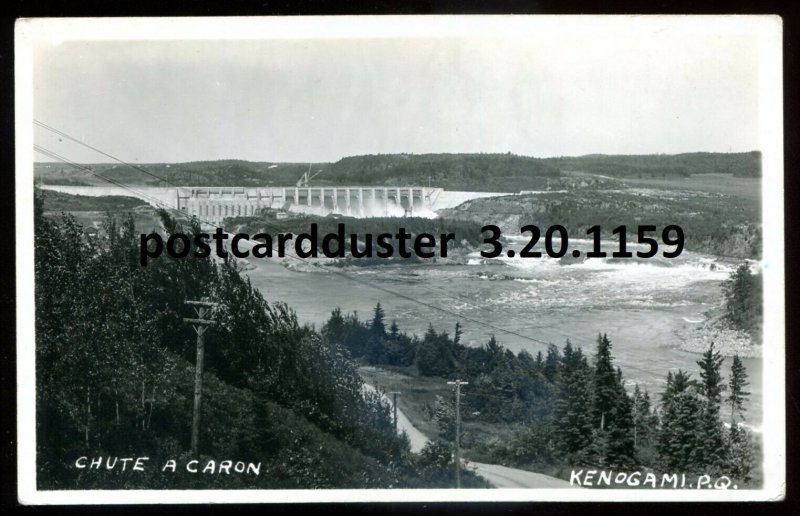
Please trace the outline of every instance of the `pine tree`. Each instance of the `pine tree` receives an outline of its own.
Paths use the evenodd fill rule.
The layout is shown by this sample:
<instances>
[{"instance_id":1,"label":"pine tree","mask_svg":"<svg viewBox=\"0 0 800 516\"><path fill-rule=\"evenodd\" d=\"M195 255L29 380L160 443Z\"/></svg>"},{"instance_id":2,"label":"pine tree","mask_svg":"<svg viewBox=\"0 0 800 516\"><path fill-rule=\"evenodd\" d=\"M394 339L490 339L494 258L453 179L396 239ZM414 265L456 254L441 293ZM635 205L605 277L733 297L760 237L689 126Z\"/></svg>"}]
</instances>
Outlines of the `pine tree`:
<instances>
[{"instance_id":1,"label":"pine tree","mask_svg":"<svg viewBox=\"0 0 800 516\"><path fill-rule=\"evenodd\" d=\"M744 426L738 424L731 428L729 433L727 474L734 478L738 478L745 482L749 482L752 478L751 474L754 460L752 439L750 434Z\"/></svg>"},{"instance_id":2,"label":"pine tree","mask_svg":"<svg viewBox=\"0 0 800 516\"><path fill-rule=\"evenodd\" d=\"M714 349L713 341L706 352L702 355L702 359L696 363L700 366L701 388L701 394L711 401L719 404L721 400L721 393L724 388L720 371L724 359L719 352Z\"/></svg>"},{"instance_id":3,"label":"pine tree","mask_svg":"<svg viewBox=\"0 0 800 516\"><path fill-rule=\"evenodd\" d=\"M634 423L633 418L632 402L625 389L621 369L617 367L617 374L616 395L608 423L609 443L605 459L605 464L613 468L629 469L636 466L635 449L633 434Z\"/></svg>"},{"instance_id":4,"label":"pine tree","mask_svg":"<svg viewBox=\"0 0 800 516\"><path fill-rule=\"evenodd\" d=\"M543 371L544 367L544 359L543 354L541 350L539 350L536 355L535 360L534 366L537 371Z\"/></svg>"},{"instance_id":5,"label":"pine tree","mask_svg":"<svg viewBox=\"0 0 800 516\"><path fill-rule=\"evenodd\" d=\"M546 356L543 367L543 373L546 379L552 383L556 383L559 374L560 366L560 353L558 349L555 345L551 344L548 347Z\"/></svg>"},{"instance_id":6,"label":"pine tree","mask_svg":"<svg viewBox=\"0 0 800 516\"><path fill-rule=\"evenodd\" d=\"M739 478L746 482L751 481L751 472L753 465L753 457L751 437L745 427L741 425L737 419L743 419L744 402L749 394L745 389L748 384L746 370L738 355L734 355L729 382L729 394L726 400L730 405L731 415L731 421L728 439L728 473L735 478Z\"/></svg>"},{"instance_id":7,"label":"pine tree","mask_svg":"<svg viewBox=\"0 0 800 516\"><path fill-rule=\"evenodd\" d=\"M661 424L659 428L656 447L660 466L664 471L694 472L698 471L696 456L697 449L702 446L701 437L698 432L702 403L697 394L695 384L689 374L680 370L673 375L670 371L667 377L667 386L661 397Z\"/></svg>"},{"instance_id":8,"label":"pine tree","mask_svg":"<svg viewBox=\"0 0 800 516\"><path fill-rule=\"evenodd\" d=\"M733 428L736 424L736 416L738 415L743 419L742 413L745 411L744 405L744 401L750 393L744 389L749 385L747 372L741 360L738 355L734 355L729 382L729 394L726 401L730 404L731 416L731 427Z\"/></svg>"},{"instance_id":9,"label":"pine tree","mask_svg":"<svg viewBox=\"0 0 800 516\"><path fill-rule=\"evenodd\" d=\"M615 404L618 392L618 380L617 375L612 364L611 343L607 336L604 333L601 337L599 334L597 340L598 348L595 360L594 387L594 397L595 401L594 405L595 425L600 431L604 430L607 423L607 419Z\"/></svg>"},{"instance_id":10,"label":"pine tree","mask_svg":"<svg viewBox=\"0 0 800 516\"><path fill-rule=\"evenodd\" d=\"M386 334L384 321L385 315L384 311L381 306L380 302L378 302L374 310L374 315L370 327L371 332L376 335L382 336Z\"/></svg>"},{"instance_id":11,"label":"pine tree","mask_svg":"<svg viewBox=\"0 0 800 516\"><path fill-rule=\"evenodd\" d=\"M638 459L645 465L651 465L655 433L658 427L658 419L652 408L649 394L646 390L642 391L637 383L631 398L632 406L634 447L635 447Z\"/></svg>"},{"instance_id":12,"label":"pine tree","mask_svg":"<svg viewBox=\"0 0 800 516\"><path fill-rule=\"evenodd\" d=\"M723 286L726 301L725 308L725 318L736 328L755 334L761 322L763 310L762 305L762 288L760 275L753 275L748 264L744 262L733 272Z\"/></svg>"},{"instance_id":13,"label":"pine tree","mask_svg":"<svg viewBox=\"0 0 800 516\"><path fill-rule=\"evenodd\" d=\"M571 342L567 340L561 360L561 375L558 383L554 419L556 448L567 463L578 465L587 464L586 449L591 441L592 436L591 397L591 369L580 348L573 349Z\"/></svg>"},{"instance_id":14,"label":"pine tree","mask_svg":"<svg viewBox=\"0 0 800 516\"><path fill-rule=\"evenodd\" d=\"M399 333L399 329L395 320L393 320L391 325L390 328L390 338L395 339L398 337Z\"/></svg>"},{"instance_id":15,"label":"pine tree","mask_svg":"<svg viewBox=\"0 0 800 516\"><path fill-rule=\"evenodd\" d=\"M462 327L458 321L457 321L455 326L453 344L457 346L460 344L462 333L463 335Z\"/></svg>"},{"instance_id":16,"label":"pine tree","mask_svg":"<svg viewBox=\"0 0 800 516\"><path fill-rule=\"evenodd\" d=\"M634 445L637 446L648 442L650 415L650 402L646 392L641 391L638 382L635 386L632 398L633 409L634 437Z\"/></svg>"},{"instance_id":17,"label":"pine tree","mask_svg":"<svg viewBox=\"0 0 800 516\"><path fill-rule=\"evenodd\" d=\"M727 458L727 452L722 423L720 417L721 393L724 387L719 369L724 359L715 349L712 341L708 349L697 363L700 367L700 394L705 398L702 407L699 431L702 443L696 451L696 458L697 466L701 468L723 468Z\"/></svg>"}]
</instances>

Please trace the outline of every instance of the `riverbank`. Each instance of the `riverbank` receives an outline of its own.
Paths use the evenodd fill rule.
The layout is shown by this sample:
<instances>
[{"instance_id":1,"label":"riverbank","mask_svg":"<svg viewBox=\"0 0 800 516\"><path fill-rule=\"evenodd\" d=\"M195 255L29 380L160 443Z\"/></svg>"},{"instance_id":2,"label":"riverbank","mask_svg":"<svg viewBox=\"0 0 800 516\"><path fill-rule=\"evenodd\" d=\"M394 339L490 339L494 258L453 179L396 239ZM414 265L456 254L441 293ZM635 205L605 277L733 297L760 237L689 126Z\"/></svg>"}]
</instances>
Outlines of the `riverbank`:
<instances>
[{"instance_id":1,"label":"riverbank","mask_svg":"<svg viewBox=\"0 0 800 516\"><path fill-rule=\"evenodd\" d=\"M729 328L718 319L709 318L698 322L687 321L684 327L675 331L680 343L679 348L684 351L700 354L706 352L713 341L715 349L723 356L728 357L737 355L741 358L762 358L762 346L755 341L752 337L745 332Z\"/></svg>"}]
</instances>

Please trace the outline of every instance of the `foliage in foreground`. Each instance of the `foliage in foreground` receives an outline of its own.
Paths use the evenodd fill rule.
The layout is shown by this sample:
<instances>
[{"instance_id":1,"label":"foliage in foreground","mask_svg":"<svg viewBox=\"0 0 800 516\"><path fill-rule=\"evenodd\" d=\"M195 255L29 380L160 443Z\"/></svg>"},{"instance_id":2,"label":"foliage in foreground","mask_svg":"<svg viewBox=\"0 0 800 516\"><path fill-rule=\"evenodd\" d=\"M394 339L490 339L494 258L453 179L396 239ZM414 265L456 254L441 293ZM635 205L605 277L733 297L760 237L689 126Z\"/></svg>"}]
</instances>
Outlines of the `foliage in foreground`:
<instances>
[{"instance_id":1,"label":"foliage in foreground","mask_svg":"<svg viewBox=\"0 0 800 516\"><path fill-rule=\"evenodd\" d=\"M40 489L135 488L334 488L426 486L425 482L452 486L453 471L409 453L407 441L394 435L388 404L378 396L362 392L362 382L346 350L298 323L295 315L285 304L269 303L237 271L235 262L216 263L210 259L161 260L145 268L137 265L138 239L131 218L120 225L111 220L97 237L87 237L72 217L44 218L38 197L35 214L37 437L37 477ZM259 476L186 473L193 406L195 335L182 318L195 315L183 301L203 299L217 303L208 317L217 322L207 333L199 460L262 462ZM75 461L80 457L149 457L146 471L75 469ZM197 227L181 228L166 214L162 214L166 233L198 231ZM160 471L170 459L179 463L175 473Z\"/></svg>"},{"instance_id":2,"label":"foliage in foreground","mask_svg":"<svg viewBox=\"0 0 800 516\"><path fill-rule=\"evenodd\" d=\"M487 460L514 466L551 470L555 467L588 467L633 471L640 468L671 473L726 475L744 484L752 481L757 449L743 422L748 373L736 355L726 384L722 376L723 359L712 344L698 363L700 378L695 381L687 371L668 372L665 389L658 404L636 384L629 394L621 369L614 364L611 341L606 334L598 335L596 352L590 357L567 341L562 350L553 345L534 357L524 350L515 355L493 339L480 347L468 347L460 344L461 326L457 323L453 338L430 327L422 338L401 333L394 322L386 329L386 315L379 303L370 321L360 322L355 314L344 315L336 308L322 330L323 340L342 343L353 356L371 365L401 367L422 376L468 379L470 387L462 392L461 408L463 421L514 424L523 427L514 438L503 441L465 443L463 435L461 444L473 447ZM453 400L439 397L430 413L439 427L443 441L452 443L455 438ZM726 429L720 412L724 404L732 416Z\"/></svg>"}]
</instances>

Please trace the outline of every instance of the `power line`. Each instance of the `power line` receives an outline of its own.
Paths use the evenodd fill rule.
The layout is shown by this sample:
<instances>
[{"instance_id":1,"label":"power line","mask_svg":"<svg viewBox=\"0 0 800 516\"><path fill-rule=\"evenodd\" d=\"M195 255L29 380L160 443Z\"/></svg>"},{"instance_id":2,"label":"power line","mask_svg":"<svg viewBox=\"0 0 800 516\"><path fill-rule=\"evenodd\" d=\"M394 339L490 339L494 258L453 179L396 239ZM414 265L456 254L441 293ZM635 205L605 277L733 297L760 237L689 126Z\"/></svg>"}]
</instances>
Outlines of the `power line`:
<instances>
[{"instance_id":1,"label":"power line","mask_svg":"<svg viewBox=\"0 0 800 516\"><path fill-rule=\"evenodd\" d=\"M176 211L170 206L158 199L124 184L102 175L96 172L92 169L83 165L74 162L63 156L62 156L55 152L35 144L33 146L34 150L42 154L62 162L80 170L87 172L114 185L118 186L135 194L140 197L151 200L152 202L160 205L171 211Z\"/></svg>"},{"instance_id":2,"label":"power line","mask_svg":"<svg viewBox=\"0 0 800 516\"><path fill-rule=\"evenodd\" d=\"M35 124L62 137L70 140L92 150L112 159L120 163L135 169L154 178L172 185L173 186L178 186L162 178L161 178L141 167L127 162L88 144L38 120L34 119Z\"/></svg>"},{"instance_id":3,"label":"power line","mask_svg":"<svg viewBox=\"0 0 800 516\"><path fill-rule=\"evenodd\" d=\"M341 271L331 271L332 273L349 280L441 312L508 335L512 335L531 342L548 346L553 345L552 342L542 340L491 324L487 322L443 308L374 284L349 275ZM38 120L34 119L35 124L45 129L61 136L154 178L177 188L177 184L150 172L143 168L130 163L79 140L68 134ZM89 168L71 161L34 143L34 149L44 154L89 172L97 177L149 199L168 210L180 212L160 200L129 187L97 173ZM579 345L580 341L574 339L570 336L551 327L547 328ZM453 300L467 301L460 296L457 297L442 291L435 292ZM497 313L493 310L475 305L471 305L467 302L467 306L481 311ZM225 229L221 226L200 218L196 219L214 228ZM261 221L264 226L280 231L284 229L265 221ZM640 371L649 375L652 372L627 364L626 368ZM308 260L289 253L287 256L308 264ZM248 238L247 241L257 245L263 243ZM433 290L422 285L425 289Z\"/></svg>"},{"instance_id":4,"label":"power line","mask_svg":"<svg viewBox=\"0 0 800 516\"><path fill-rule=\"evenodd\" d=\"M330 271L334 274L359 284L368 286L372 288L444 313L454 317L463 319L499 332L516 336L523 339L549 346L551 343L527 336L520 333L493 325L475 318L457 313L439 306L424 302L418 299L351 276L341 271ZM100 178L137 194L148 198L160 205L173 209L161 201L97 173L89 168L73 162L68 159L38 145L34 144L35 150L83 170L87 171ZM287 256L308 264L308 260L295 255L289 254ZM283 229L265 222L265 226L279 230ZM103 154L122 163L126 163L104 152ZM216 228L223 228L207 221L202 221ZM247 241L258 245L262 243L251 239ZM152 174L148 174L157 178Z\"/></svg>"},{"instance_id":5,"label":"power line","mask_svg":"<svg viewBox=\"0 0 800 516\"><path fill-rule=\"evenodd\" d=\"M469 385L469 383L458 379L454 381L447 381L447 385L455 385L455 447L454 458L456 474L456 487L461 488L460 473L461 466L460 459L460 443L461 421L460 407L461 387L463 385Z\"/></svg>"},{"instance_id":6,"label":"power line","mask_svg":"<svg viewBox=\"0 0 800 516\"><path fill-rule=\"evenodd\" d=\"M547 346L554 345L553 343L535 338L515 331L500 327L470 316L458 313L436 305L424 302L418 299L349 275L341 271L329 271L334 274L354 282L412 302L449 315L453 317L475 323L480 327L485 327L508 335L512 335L528 341ZM90 168L72 161L56 153L38 145L34 144L34 149L38 152L90 173L99 178L150 200L155 204L163 206L166 210L181 213L162 201L149 195L100 174ZM627 364L626 368L636 370L648 375L652 372ZM308 260L292 254L286 256L308 264ZM198 219L199 221L216 228L225 229L207 220ZM280 231L282 228L263 221L264 225ZM247 241L256 244L263 244L248 237ZM567 335L557 332L571 341L578 342ZM445 293L438 292L446 297L455 298ZM475 309L487 311L486 309L476 306Z\"/></svg>"}]
</instances>

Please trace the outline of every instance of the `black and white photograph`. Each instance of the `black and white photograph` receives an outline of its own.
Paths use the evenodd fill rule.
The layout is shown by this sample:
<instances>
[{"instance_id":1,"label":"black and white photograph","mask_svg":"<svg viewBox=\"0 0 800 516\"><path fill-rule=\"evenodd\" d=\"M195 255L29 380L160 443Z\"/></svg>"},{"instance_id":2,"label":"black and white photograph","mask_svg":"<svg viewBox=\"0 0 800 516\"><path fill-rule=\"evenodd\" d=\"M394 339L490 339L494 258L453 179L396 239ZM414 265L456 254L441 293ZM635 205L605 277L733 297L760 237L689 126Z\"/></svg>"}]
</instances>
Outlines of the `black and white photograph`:
<instances>
[{"instance_id":1,"label":"black and white photograph","mask_svg":"<svg viewBox=\"0 0 800 516\"><path fill-rule=\"evenodd\" d=\"M781 18L755 16L369 16L317 17L22 19L15 24L19 498L23 504L66 503L440 501L730 501L782 499L785 490L783 175Z\"/></svg>"}]
</instances>

